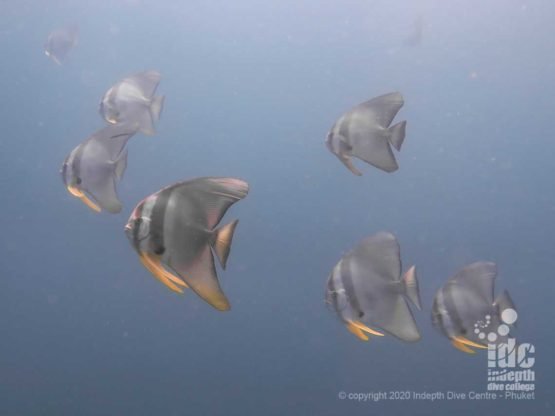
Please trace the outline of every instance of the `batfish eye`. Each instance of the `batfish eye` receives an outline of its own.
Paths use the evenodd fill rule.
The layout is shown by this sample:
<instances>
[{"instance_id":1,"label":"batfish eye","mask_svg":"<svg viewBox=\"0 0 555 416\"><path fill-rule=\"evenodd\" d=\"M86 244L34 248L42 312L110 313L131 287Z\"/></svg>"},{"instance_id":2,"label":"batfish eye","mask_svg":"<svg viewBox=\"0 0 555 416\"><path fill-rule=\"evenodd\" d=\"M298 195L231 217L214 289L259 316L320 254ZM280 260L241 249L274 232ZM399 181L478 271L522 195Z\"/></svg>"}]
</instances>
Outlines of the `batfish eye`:
<instances>
[{"instance_id":1,"label":"batfish eye","mask_svg":"<svg viewBox=\"0 0 555 416\"><path fill-rule=\"evenodd\" d=\"M135 220L136 225L138 225L142 224L142 217L140 217Z\"/></svg>"},{"instance_id":2,"label":"batfish eye","mask_svg":"<svg viewBox=\"0 0 555 416\"><path fill-rule=\"evenodd\" d=\"M82 179L79 177L77 177L75 181L76 184L79 185L82 183Z\"/></svg>"},{"instance_id":3,"label":"batfish eye","mask_svg":"<svg viewBox=\"0 0 555 416\"><path fill-rule=\"evenodd\" d=\"M155 248L154 252L156 255L160 255L164 254L165 250L166 249L162 246L160 246Z\"/></svg>"},{"instance_id":4,"label":"batfish eye","mask_svg":"<svg viewBox=\"0 0 555 416\"><path fill-rule=\"evenodd\" d=\"M364 317L364 312L360 311L358 314L359 319L360 318Z\"/></svg>"}]
</instances>

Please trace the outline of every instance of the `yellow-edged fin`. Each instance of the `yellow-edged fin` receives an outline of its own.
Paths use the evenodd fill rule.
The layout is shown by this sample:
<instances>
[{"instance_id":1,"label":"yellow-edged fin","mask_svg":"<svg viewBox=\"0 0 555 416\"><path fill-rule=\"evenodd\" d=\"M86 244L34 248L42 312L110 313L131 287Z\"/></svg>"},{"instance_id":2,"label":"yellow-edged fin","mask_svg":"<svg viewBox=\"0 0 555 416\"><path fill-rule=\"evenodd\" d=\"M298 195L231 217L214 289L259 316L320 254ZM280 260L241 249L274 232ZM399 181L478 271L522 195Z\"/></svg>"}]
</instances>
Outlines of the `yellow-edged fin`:
<instances>
[{"instance_id":1,"label":"yellow-edged fin","mask_svg":"<svg viewBox=\"0 0 555 416\"><path fill-rule=\"evenodd\" d=\"M464 337L454 337L453 340L465 345L470 346L481 349L487 349L487 346L472 341Z\"/></svg>"},{"instance_id":2,"label":"yellow-edged fin","mask_svg":"<svg viewBox=\"0 0 555 416\"><path fill-rule=\"evenodd\" d=\"M82 197L80 197L81 201L94 211L97 212L101 212L101 208L87 197L84 193Z\"/></svg>"},{"instance_id":3,"label":"yellow-edged fin","mask_svg":"<svg viewBox=\"0 0 555 416\"><path fill-rule=\"evenodd\" d=\"M384 336L384 334L370 328L358 321L351 321L353 325L357 327L359 329L373 335L378 336Z\"/></svg>"},{"instance_id":4,"label":"yellow-edged fin","mask_svg":"<svg viewBox=\"0 0 555 416\"><path fill-rule=\"evenodd\" d=\"M354 321L348 321L347 325L347 329L355 335L360 339L364 341L368 341L369 339L367 335L363 333L361 329L352 322Z\"/></svg>"},{"instance_id":5,"label":"yellow-edged fin","mask_svg":"<svg viewBox=\"0 0 555 416\"><path fill-rule=\"evenodd\" d=\"M161 282L167 287L171 290L177 293L183 293L183 290L172 282L167 276L168 273L164 270L160 263L160 260L151 255L144 253L140 253L140 259L143 265Z\"/></svg>"},{"instance_id":6,"label":"yellow-edged fin","mask_svg":"<svg viewBox=\"0 0 555 416\"><path fill-rule=\"evenodd\" d=\"M188 286L184 281L167 271L168 270L163 269L164 274L167 279L184 288L188 288Z\"/></svg>"},{"instance_id":7,"label":"yellow-edged fin","mask_svg":"<svg viewBox=\"0 0 555 416\"><path fill-rule=\"evenodd\" d=\"M475 351L469 348L469 347L462 343L454 339L451 342L454 347L463 352L470 354L475 354Z\"/></svg>"},{"instance_id":8,"label":"yellow-edged fin","mask_svg":"<svg viewBox=\"0 0 555 416\"><path fill-rule=\"evenodd\" d=\"M68 186L67 189L70 194L80 199L86 205L91 209L96 212L101 212L101 208L87 197L81 190L72 186Z\"/></svg>"},{"instance_id":9,"label":"yellow-edged fin","mask_svg":"<svg viewBox=\"0 0 555 416\"><path fill-rule=\"evenodd\" d=\"M84 195L82 191L77 188L76 188L73 186L69 185L68 187L67 185L67 189L70 194L78 198L80 198Z\"/></svg>"}]
</instances>

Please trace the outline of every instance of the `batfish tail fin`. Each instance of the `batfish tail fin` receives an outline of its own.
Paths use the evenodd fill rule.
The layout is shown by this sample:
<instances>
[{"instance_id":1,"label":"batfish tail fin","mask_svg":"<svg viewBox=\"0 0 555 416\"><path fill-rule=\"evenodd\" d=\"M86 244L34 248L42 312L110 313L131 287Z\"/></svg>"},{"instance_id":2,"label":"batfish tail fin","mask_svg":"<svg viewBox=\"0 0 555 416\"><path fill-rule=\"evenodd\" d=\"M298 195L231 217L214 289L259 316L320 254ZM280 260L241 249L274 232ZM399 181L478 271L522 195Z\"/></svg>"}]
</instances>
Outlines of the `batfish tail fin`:
<instances>
[{"instance_id":1,"label":"batfish tail fin","mask_svg":"<svg viewBox=\"0 0 555 416\"><path fill-rule=\"evenodd\" d=\"M153 121L155 122L159 121L161 113L163 109L165 98L165 96L157 96L152 99L150 106L150 114Z\"/></svg>"},{"instance_id":2,"label":"batfish tail fin","mask_svg":"<svg viewBox=\"0 0 555 416\"><path fill-rule=\"evenodd\" d=\"M397 151L400 151L405 138L406 126L406 121L402 121L388 128L387 130L389 134L389 141Z\"/></svg>"},{"instance_id":3,"label":"batfish tail fin","mask_svg":"<svg viewBox=\"0 0 555 416\"><path fill-rule=\"evenodd\" d=\"M406 295L417 308L419 310L421 310L421 302L420 298L418 281L415 267L414 265L405 272L403 279L403 283L405 290Z\"/></svg>"},{"instance_id":4,"label":"batfish tail fin","mask_svg":"<svg viewBox=\"0 0 555 416\"><path fill-rule=\"evenodd\" d=\"M210 243L213 248L220 263L223 269L225 269L230 250L235 229L239 221L235 219L234 221L221 227L220 227L213 231L212 236Z\"/></svg>"},{"instance_id":5,"label":"batfish tail fin","mask_svg":"<svg viewBox=\"0 0 555 416\"><path fill-rule=\"evenodd\" d=\"M138 124L139 124L140 131L146 135L147 135L151 136L155 134L155 129L154 129L152 117L150 111L144 111L144 112L141 116Z\"/></svg>"}]
</instances>

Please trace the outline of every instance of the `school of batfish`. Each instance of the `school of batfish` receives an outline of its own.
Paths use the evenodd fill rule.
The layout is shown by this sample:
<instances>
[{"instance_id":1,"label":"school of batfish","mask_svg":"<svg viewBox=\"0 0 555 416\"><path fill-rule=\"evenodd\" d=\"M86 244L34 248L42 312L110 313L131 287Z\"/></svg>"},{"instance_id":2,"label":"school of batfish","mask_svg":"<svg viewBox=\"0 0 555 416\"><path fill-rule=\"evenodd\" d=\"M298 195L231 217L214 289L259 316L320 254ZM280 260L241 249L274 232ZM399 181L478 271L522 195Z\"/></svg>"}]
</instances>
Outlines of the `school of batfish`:
<instances>
[{"instance_id":1,"label":"school of batfish","mask_svg":"<svg viewBox=\"0 0 555 416\"><path fill-rule=\"evenodd\" d=\"M144 198L133 210L125 226L125 234L144 267L171 291L181 294L187 287L218 311L230 310L230 303L219 283L214 260L215 255L222 269L226 268L238 219L220 226L227 210L236 202L246 197L249 191L249 184L241 179L229 177L201 177L176 182ZM363 239L338 261L328 277L325 293L326 303L348 330L365 342L372 336L383 337L386 333L406 342L415 342L421 338L410 304L418 310L422 309L416 267L412 266L403 272L399 243L393 234L382 231ZM101 98L98 112L107 125L91 135L69 153L62 165L61 176L68 192L96 212L120 213L123 207L115 187L123 177L127 164L127 143L137 132L153 136L164 105L164 96L155 95L161 79L159 71L149 70L124 77L109 88ZM506 342L514 325L504 325L501 316L508 311L517 311L507 290L495 297L496 263L481 261L463 267L438 290L432 305L431 320L434 327L460 351L472 353L489 345ZM400 92L391 92L356 105L339 117L332 126L324 144L354 175L361 176L362 172L353 164L352 158L357 158L389 174L399 169L393 150L400 151L405 138L407 121L391 124L405 102ZM78 42L78 27L70 26L51 32L45 45L45 55L61 66ZM507 328L494 339L485 339L483 335L487 328Z\"/></svg>"}]
</instances>

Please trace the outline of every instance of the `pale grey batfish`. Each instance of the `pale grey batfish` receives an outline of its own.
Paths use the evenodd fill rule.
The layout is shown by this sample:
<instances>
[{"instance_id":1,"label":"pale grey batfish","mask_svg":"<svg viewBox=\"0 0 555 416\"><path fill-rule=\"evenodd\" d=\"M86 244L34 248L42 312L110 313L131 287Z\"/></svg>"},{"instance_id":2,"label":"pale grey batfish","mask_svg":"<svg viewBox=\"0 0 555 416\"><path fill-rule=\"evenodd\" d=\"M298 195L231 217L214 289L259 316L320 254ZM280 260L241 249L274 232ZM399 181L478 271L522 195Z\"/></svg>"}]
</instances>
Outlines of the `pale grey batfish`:
<instances>
[{"instance_id":1,"label":"pale grey batfish","mask_svg":"<svg viewBox=\"0 0 555 416\"><path fill-rule=\"evenodd\" d=\"M136 130L133 126L122 124L108 126L96 132L73 150L66 158L61 169L62 178L69 193L81 200L92 209L98 212L105 210L111 213L117 213L121 211L122 207L116 192L116 184L122 177L127 165L127 151L125 147L128 140L135 134Z\"/></svg>"},{"instance_id":2,"label":"pale grey batfish","mask_svg":"<svg viewBox=\"0 0 555 416\"><path fill-rule=\"evenodd\" d=\"M399 245L394 235L387 232L380 232L363 240L351 251L344 256L334 268L328 280L326 290L326 301L350 331L363 340L368 340L367 334L383 336L377 329L382 330L404 341L411 342L417 341L421 338L415 322L406 300L411 299L417 308L421 309L415 265L408 269L402 277L402 270Z\"/></svg>"},{"instance_id":3,"label":"pale grey batfish","mask_svg":"<svg viewBox=\"0 0 555 416\"><path fill-rule=\"evenodd\" d=\"M130 124L136 124L141 132L148 135L155 135L154 123L158 121L164 104L164 96L154 96L162 75L157 71L151 70L135 74L125 78L114 85L105 93L100 103L99 110L102 117L109 123L113 124L123 122Z\"/></svg>"},{"instance_id":4,"label":"pale grey batfish","mask_svg":"<svg viewBox=\"0 0 555 416\"><path fill-rule=\"evenodd\" d=\"M488 343L498 344L506 341L511 325L515 322L509 322L512 314L516 314L516 309L508 292L504 291L494 300L494 287L497 270L496 263L481 261L466 266L448 280L435 296L432 308L432 322L435 328L445 336L450 339L454 347L466 353L472 353L476 352L470 347L486 349ZM508 311L509 318L506 323L502 321L503 311Z\"/></svg>"},{"instance_id":5,"label":"pale grey batfish","mask_svg":"<svg viewBox=\"0 0 555 416\"><path fill-rule=\"evenodd\" d=\"M398 165L392 151L391 145L400 152L405 136L406 120L389 127L392 121L404 103L402 94L395 92L374 98L355 107L338 119L327 136L326 143L329 150L339 158L352 173L358 176L363 175L352 163L351 157L356 157L386 172L392 172L398 170Z\"/></svg>"},{"instance_id":6,"label":"pale grey batfish","mask_svg":"<svg viewBox=\"0 0 555 416\"><path fill-rule=\"evenodd\" d=\"M73 25L52 31L49 35L44 47L45 53L51 60L60 65L64 62L67 55L78 43L78 35L79 31L77 26Z\"/></svg>"}]
</instances>

